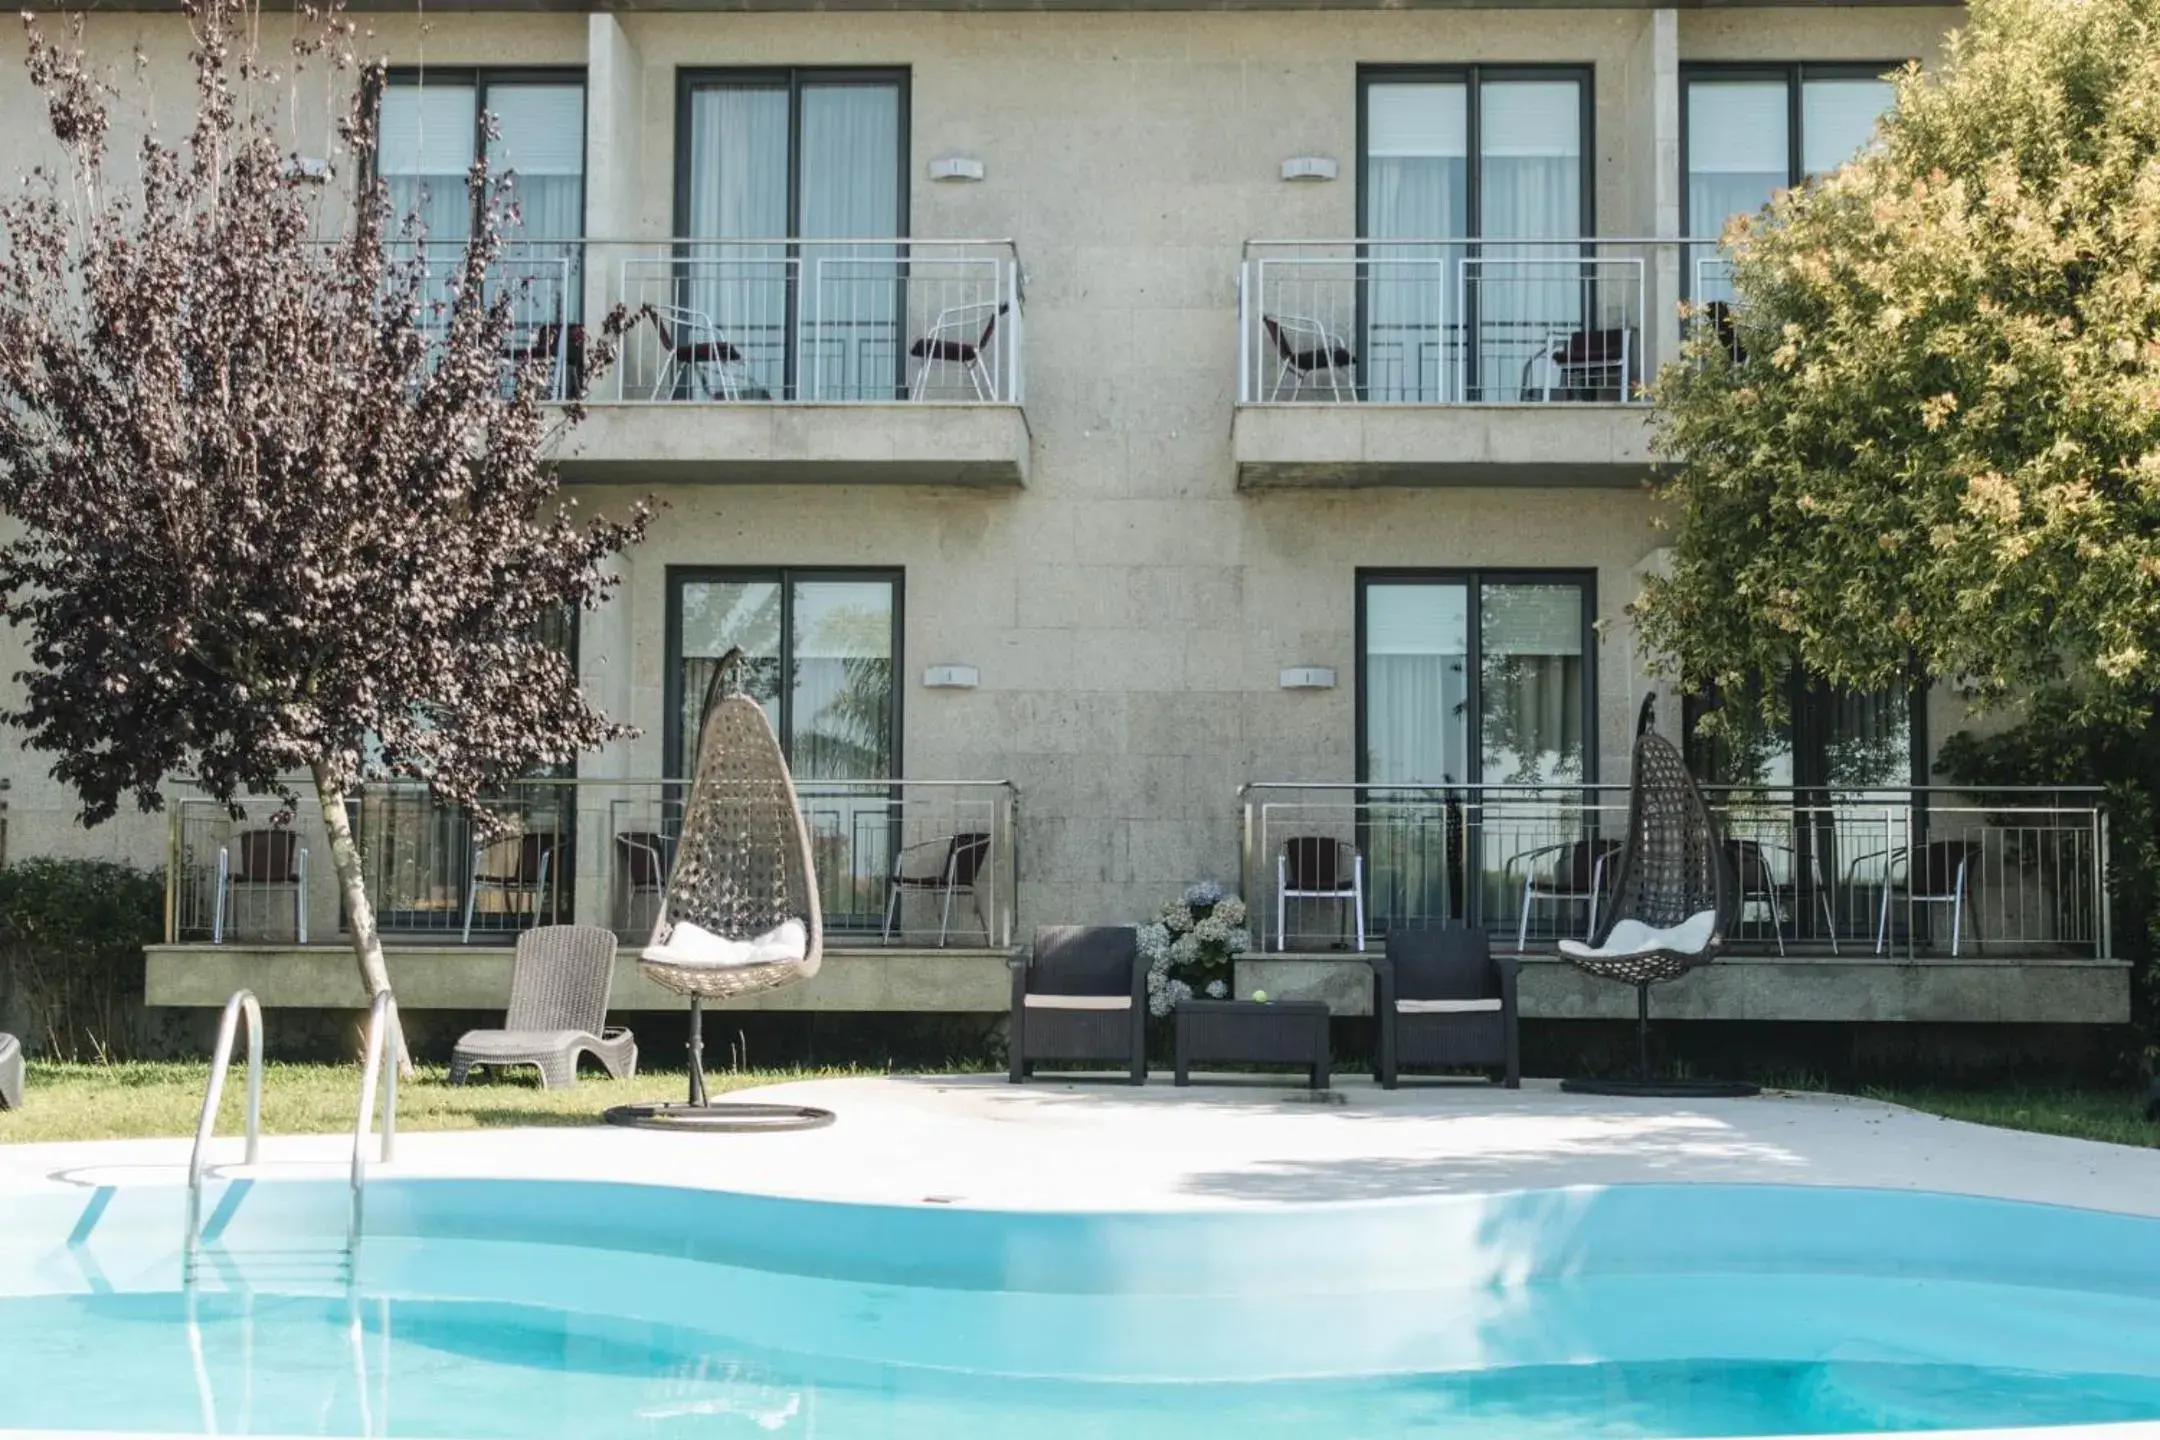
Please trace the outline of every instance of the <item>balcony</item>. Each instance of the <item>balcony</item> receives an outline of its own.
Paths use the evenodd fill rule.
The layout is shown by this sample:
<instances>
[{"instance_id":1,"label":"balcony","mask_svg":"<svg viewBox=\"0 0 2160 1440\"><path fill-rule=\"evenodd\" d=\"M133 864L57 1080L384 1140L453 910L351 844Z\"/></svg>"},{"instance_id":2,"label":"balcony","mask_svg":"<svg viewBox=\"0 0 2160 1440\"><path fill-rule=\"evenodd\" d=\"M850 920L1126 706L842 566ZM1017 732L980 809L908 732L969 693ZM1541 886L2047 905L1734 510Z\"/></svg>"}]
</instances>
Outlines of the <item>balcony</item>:
<instances>
[{"instance_id":1,"label":"balcony","mask_svg":"<svg viewBox=\"0 0 2160 1440\"><path fill-rule=\"evenodd\" d=\"M421 786L372 786L347 805L392 974L406 1008L499 1008L506 993L508 946L535 924L586 923L612 929L624 945L614 994L618 1009L674 1008L677 1001L639 978L633 963L656 917L688 794L687 784L654 780L537 780L508 786L488 803L503 828L484 841L468 816L435 805ZM812 839L826 933L827 967L786 1008L867 1009L999 1008L1015 926L1017 795L1009 782L803 780L796 790ZM358 1006L361 1002L321 814L307 807L281 823L271 800L252 802L237 821L214 801L189 796L170 810L166 942L149 953L151 1004L217 1005L239 984L255 989L265 1005Z\"/></svg>"},{"instance_id":2,"label":"balcony","mask_svg":"<svg viewBox=\"0 0 2160 1440\"><path fill-rule=\"evenodd\" d=\"M2109 928L2106 819L2097 790L2051 789L1976 796L1932 787L1842 793L1757 787L1711 791L1743 902L1724 960L1659 1000L1661 1012L1720 1019L2119 1022L2128 1018L2128 967L2116 958ZM1316 985L1349 1014L1365 1004L1363 965L1340 965L1356 953L1359 906L1370 948L1388 928L1467 924L1489 932L1497 951L1523 953L1527 1009L1556 1019L1631 1016L1633 993L1580 976L1556 959L1555 941L1585 936L1613 892L1629 797L1622 786L1466 786L1419 788L1282 782L1244 789L1244 878L1258 950L1251 981L1285 996ZM1333 878L1358 897L1298 900L1281 892L1301 888L1285 854L1340 855Z\"/></svg>"},{"instance_id":3,"label":"balcony","mask_svg":"<svg viewBox=\"0 0 2160 1440\"><path fill-rule=\"evenodd\" d=\"M1243 488L1470 485L1635 486L1649 477L1652 465L1643 401L1645 383L1678 347L1683 274L1691 296L1709 296L1720 284L1715 247L1698 242L1629 240L1505 241L1455 239L1248 242L1239 280L1238 404L1232 443Z\"/></svg>"},{"instance_id":4,"label":"balcony","mask_svg":"<svg viewBox=\"0 0 2160 1440\"><path fill-rule=\"evenodd\" d=\"M884 239L854 241L677 239L652 241L516 242L505 248L496 275L511 290L516 332L508 360L549 364L556 396L583 400L587 418L566 437L558 460L564 480L587 483L924 484L1006 487L1025 483L1029 448L1022 402L1023 301L1018 260L1011 242ZM585 321L619 305L632 317L617 364L590 380L584 375Z\"/></svg>"}]
</instances>

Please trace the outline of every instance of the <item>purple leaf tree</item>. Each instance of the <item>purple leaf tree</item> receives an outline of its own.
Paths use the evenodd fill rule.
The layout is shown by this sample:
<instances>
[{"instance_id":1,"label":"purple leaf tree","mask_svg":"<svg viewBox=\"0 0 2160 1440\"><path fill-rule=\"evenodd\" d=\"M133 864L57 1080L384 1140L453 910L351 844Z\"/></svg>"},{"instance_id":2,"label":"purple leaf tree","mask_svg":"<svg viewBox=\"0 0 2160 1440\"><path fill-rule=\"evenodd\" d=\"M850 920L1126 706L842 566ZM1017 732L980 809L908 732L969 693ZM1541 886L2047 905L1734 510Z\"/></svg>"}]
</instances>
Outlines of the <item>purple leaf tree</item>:
<instances>
[{"instance_id":1,"label":"purple leaf tree","mask_svg":"<svg viewBox=\"0 0 2160 1440\"><path fill-rule=\"evenodd\" d=\"M62 159L32 172L0 209L0 504L16 526L0 547L0 596L29 644L21 707L7 713L99 824L127 804L156 812L176 774L232 807L249 794L320 803L358 967L370 996L390 987L346 802L362 782L384 776L424 781L438 801L475 812L487 786L573 757L626 732L594 709L549 633L561 615L601 604L614 582L605 562L644 532L643 502L617 520L579 519L546 458L579 407L553 403L557 372L545 359L525 364L502 232L516 221L513 178L470 172L476 219L469 241L433 246L391 208L374 166L376 76L355 58L355 27L336 11L301 16L290 56L267 57L246 0L187 0L196 103L192 128L174 145L150 131L126 160L110 153L123 90L91 68L78 21L65 45L29 26L29 67ZM332 98L328 167L304 160L282 121L304 76ZM587 375L608 364L627 319L619 310L592 327L582 355Z\"/></svg>"}]
</instances>

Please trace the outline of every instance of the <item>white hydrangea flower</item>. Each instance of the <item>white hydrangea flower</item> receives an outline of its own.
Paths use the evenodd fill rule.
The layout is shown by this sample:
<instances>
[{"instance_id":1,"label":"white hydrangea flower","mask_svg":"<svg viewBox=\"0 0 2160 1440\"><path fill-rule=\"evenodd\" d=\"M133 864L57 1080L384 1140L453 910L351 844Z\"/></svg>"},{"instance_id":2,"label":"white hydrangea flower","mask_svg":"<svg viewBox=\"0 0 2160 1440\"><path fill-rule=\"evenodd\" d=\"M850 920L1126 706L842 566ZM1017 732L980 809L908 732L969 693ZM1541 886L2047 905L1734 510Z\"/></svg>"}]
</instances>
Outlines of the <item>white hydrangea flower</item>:
<instances>
[{"instance_id":1,"label":"white hydrangea flower","mask_svg":"<svg viewBox=\"0 0 2160 1440\"><path fill-rule=\"evenodd\" d=\"M1224 943L1225 952L1233 956L1247 952L1251 948L1252 940L1249 930L1242 928L1237 928L1230 931Z\"/></svg>"},{"instance_id":2,"label":"white hydrangea flower","mask_svg":"<svg viewBox=\"0 0 2160 1440\"><path fill-rule=\"evenodd\" d=\"M1197 922L1192 933L1195 938L1203 944L1218 945L1226 942L1231 932L1231 927L1217 914L1212 914Z\"/></svg>"},{"instance_id":3,"label":"white hydrangea flower","mask_svg":"<svg viewBox=\"0 0 2160 1440\"><path fill-rule=\"evenodd\" d=\"M1189 964L1199 959L1201 946L1197 936L1189 933L1179 936L1170 946L1170 954L1173 964L1180 965Z\"/></svg>"},{"instance_id":4,"label":"white hydrangea flower","mask_svg":"<svg viewBox=\"0 0 2160 1440\"><path fill-rule=\"evenodd\" d=\"M1206 987L1206 994L1213 999L1224 999L1228 993L1228 988L1226 982L1220 979L1209 981Z\"/></svg>"},{"instance_id":5,"label":"white hydrangea flower","mask_svg":"<svg viewBox=\"0 0 2160 1440\"><path fill-rule=\"evenodd\" d=\"M1172 934L1183 935L1194 927L1195 919L1190 908L1178 902L1164 907L1160 921Z\"/></svg>"},{"instance_id":6,"label":"white hydrangea flower","mask_svg":"<svg viewBox=\"0 0 2160 1440\"><path fill-rule=\"evenodd\" d=\"M1222 920L1227 927L1238 927L1244 925L1248 917L1247 907L1242 900L1235 896L1225 896L1216 905L1213 911L1213 917Z\"/></svg>"},{"instance_id":7,"label":"white hydrangea flower","mask_svg":"<svg viewBox=\"0 0 2160 1440\"><path fill-rule=\"evenodd\" d=\"M1140 926L1136 935L1137 947L1142 955L1153 959L1159 955L1167 956L1171 943L1170 932L1163 924L1156 922Z\"/></svg>"}]
</instances>

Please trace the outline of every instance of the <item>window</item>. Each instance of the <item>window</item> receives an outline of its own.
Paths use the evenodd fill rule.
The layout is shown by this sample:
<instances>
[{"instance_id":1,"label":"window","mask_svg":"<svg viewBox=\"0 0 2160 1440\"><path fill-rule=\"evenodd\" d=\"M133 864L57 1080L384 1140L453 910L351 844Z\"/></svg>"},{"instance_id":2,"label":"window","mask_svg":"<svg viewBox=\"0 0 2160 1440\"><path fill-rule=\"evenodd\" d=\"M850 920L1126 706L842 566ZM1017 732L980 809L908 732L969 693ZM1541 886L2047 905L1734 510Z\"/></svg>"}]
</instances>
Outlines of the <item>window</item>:
<instances>
[{"instance_id":1,"label":"window","mask_svg":"<svg viewBox=\"0 0 2160 1440\"><path fill-rule=\"evenodd\" d=\"M750 670L746 689L763 704L798 782L893 779L898 769L898 693L896 687L902 581L898 573L803 570L727 571L670 569L669 579L666 764L672 778L694 775L698 721L716 663L731 647L741 647Z\"/></svg>"},{"instance_id":2,"label":"window","mask_svg":"<svg viewBox=\"0 0 2160 1440\"><path fill-rule=\"evenodd\" d=\"M576 241L584 235L584 81L575 71L430 71L392 74L381 93L378 170L387 187L394 226L416 216L429 244L429 265L444 274L428 298L445 303L455 258L477 226L482 200L469 192L469 168L485 146L492 176L512 175L511 197L517 214L502 225L506 246L495 267L495 282L513 286L513 307L522 345L529 346L568 334L559 322L578 319L582 311L582 257ZM491 141L482 126L482 115L493 115L498 133Z\"/></svg>"},{"instance_id":3,"label":"window","mask_svg":"<svg viewBox=\"0 0 2160 1440\"><path fill-rule=\"evenodd\" d=\"M898 398L903 381L900 317L905 316L900 246L835 242L894 240L907 235L907 83L904 71L799 71L683 73L679 102L676 232L691 242L679 261L679 324L712 331L741 355L746 399L795 394L813 365L823 398Z\"/></svg>"},{"instance_id":4,"label":"window","mask_svg":"<svg viewBox=\"0 0 2160 1440\"><path fill-rule=\"evenodd\" d=\"M570 72L430 72L392 76L381 95L379 165L396 216L418 215L432 240L462 241L472 233L478 214L467 187L468 171L484 145L492 174L514 173L512 194L521 215L511 234L530 240L572 240L583 236L584 82ZM499 133L491 143L480 126L483 112L495 116Z\"/></svg>"},{"instance_id":5,"label":"window","mask_svg":"<svg viewBox=\"0 0 2160 1440\"><path fill-rule=\"evenodd\" d=\"M1365 274L1361 389L1369 399L1394 402L1520 398L1526 369L1557 340L1582 329L1586 299L1580 246L1535 242L1572 241L1593 232L1588 166L1589 72L1585 69L1467 68L1438 70L1373 70L1362 74L1360 200Z\"/></svg>"},{"instance_id":6,"label":"window","mask_svg":"<svg viewBox=\"0 0 2160 1440\"><path fill-rule=\"evenodd\" d=\"M1360 824L1373 916L1384 925L1513 914L1508 902L1510 857L1554 843L1595 772L1594 581L1581 574L1367 574L1359 580L1359 777L1373 788ZM1479 784L1519 787L1503 795L1473 789Z\"/></svg>"},{"instance_id":7,"label":"window","mask_svg":"<svg viewBox=\"0 0 2160 1440\"><path fill-rule=\"evenodd\" d=\"M1837 690L1796 672L1788 681L1788 719L1776 728L1738 736L1711 736L1700 723L1715 703L1692 698L1684 709L1690 767L1713 783L1741 787L1788 788L1846 798L1925 782L1925 694L1920 690L1860 693Z\"/></svg>"},{"instance_id":8,"label":"window","mask_svg":"<svg viewBox=\"0 0 2160 1440\"><path fill-rule=\"evenodd\" d=\"M1867 145L1877 120L1894 105L1894 86L1885 77L1900 61L1858 65L1722 66L1688 67L1683 79L1683 113L1686 235L1701 240L1716 240L1731 217L1761 209L1777 192L1842 165ZM1696 257L1691 293L1714 300L1728 298L1721 259L1712 252Z\"/></svg>"}]
</instances>

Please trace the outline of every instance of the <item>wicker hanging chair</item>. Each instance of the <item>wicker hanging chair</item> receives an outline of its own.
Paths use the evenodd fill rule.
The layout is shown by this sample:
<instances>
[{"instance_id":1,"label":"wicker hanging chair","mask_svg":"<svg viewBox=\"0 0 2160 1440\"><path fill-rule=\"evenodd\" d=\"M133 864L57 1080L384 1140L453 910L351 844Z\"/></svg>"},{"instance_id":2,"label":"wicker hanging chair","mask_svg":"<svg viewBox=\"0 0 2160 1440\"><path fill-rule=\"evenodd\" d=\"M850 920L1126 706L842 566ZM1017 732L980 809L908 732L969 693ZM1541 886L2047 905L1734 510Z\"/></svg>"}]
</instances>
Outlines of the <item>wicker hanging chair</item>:
<instances>
[{"instance_id":1,"label":"wicker hanging chair","mask_svg":"<svg viewBox=\"0 0 2160 1440\"><path fill-rule=\"evenodd\" d=\"M1731 1096L1756 1094L1757 1087L1733 1082L1659 1079L1650 1074L1648 1043L1650 986L1676 980L1717 959L1738 916L1738 891L1717 821L1676 748L1654 730L1654 695L1643 700L1634 750L1627 836L1618 861L1611 901L1587 943L1561 942L1561 954L1585 974L1633 985L1638 995L1638 1074L1630 1080L1565 1080L1562 1088L1581 1093Z\"/></svg>"},{"instance_id":2,"label":"wicker hanging chair","mask_svg":"<svg viewBox=\"0 0 2160 1440\"><path fill-rule=\"evenodd\" d=\"M703 707L695 772L661 906L638 968L647 979L690 1000L689 1095L685 1104L623 1106L606 1112L611 1123L704 1130L808 1128L833 1121L831 1112L800 1107L709 1102L701 1058L704 1002L739 997L808 979L819 971L822 953L822 914L809 839L787 764L761 705L733 687L741 652L732 649L712 674ZM791 921L801 924L806 942L799 956L735 965L684 965L660 957L679 923L692 924L732 942L752 941Z\"/></svg>"}]
</instances>

